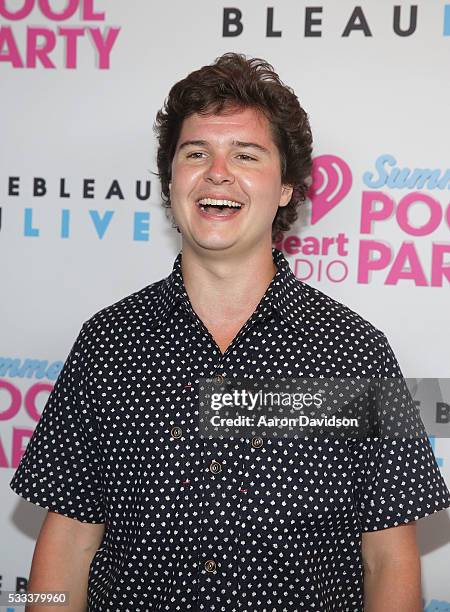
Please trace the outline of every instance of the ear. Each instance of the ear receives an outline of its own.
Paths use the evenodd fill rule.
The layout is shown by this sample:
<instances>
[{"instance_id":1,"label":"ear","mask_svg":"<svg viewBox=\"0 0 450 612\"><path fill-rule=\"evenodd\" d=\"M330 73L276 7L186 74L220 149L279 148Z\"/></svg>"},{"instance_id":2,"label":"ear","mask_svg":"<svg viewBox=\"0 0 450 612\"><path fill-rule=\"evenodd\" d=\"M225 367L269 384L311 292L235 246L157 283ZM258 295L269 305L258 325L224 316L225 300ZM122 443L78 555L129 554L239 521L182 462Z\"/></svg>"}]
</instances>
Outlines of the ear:
<instances>
[{"instance_id":1,"label":"ear","mask_svg":"<svg viewBox=\"0 0 450 612\"><path fill-rule=\"evenodd\" d=\"M292 197L293 191L293 186L291 185L282 185L282 187L280 199L279 206L282 207L286 206L290 201Z\"/></svg>"}]
</instances>

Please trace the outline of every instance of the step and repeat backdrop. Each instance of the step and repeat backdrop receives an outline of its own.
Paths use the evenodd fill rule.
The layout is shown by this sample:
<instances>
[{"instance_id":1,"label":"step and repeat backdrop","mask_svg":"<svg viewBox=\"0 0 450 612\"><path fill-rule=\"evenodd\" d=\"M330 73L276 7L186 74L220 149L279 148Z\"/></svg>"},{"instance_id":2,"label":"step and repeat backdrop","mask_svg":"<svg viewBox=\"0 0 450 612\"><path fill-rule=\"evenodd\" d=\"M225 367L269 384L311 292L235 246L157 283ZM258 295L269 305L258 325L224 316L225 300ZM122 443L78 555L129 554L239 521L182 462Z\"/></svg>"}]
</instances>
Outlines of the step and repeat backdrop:
<instances>
[{"instance_id":1,"label":"step and repeat backdrop","mask_svg":"<svg viewBox=\"0 0 450 612\"><path fill-rule=\"evenodd\" d=\"M173 82L229 50L267 59L296 93L309 115L315 138L314 195L303 208L297 223L276 246L285 252L297 277L350 306L386 333L406 376L416 379L417 397L426 404L444 433L431 439L437 460L450 486L450 415L450 396L446 379L450 378L450 120L450 4L444 1L334 0L272 0L268 3L245 0L154 0L0 0L0 260L1 264L0 337L0 590L26 589L34 544L46 511L20 500L8 486L64 361L84 321L100 309L170 273L180 240L161 206L155 159L156 145L152 129L154 118ZM423 562L424 608L428 612L450 610L450 512L443 512L419 522L419 536Z\"/></svg>"}]
</instances>

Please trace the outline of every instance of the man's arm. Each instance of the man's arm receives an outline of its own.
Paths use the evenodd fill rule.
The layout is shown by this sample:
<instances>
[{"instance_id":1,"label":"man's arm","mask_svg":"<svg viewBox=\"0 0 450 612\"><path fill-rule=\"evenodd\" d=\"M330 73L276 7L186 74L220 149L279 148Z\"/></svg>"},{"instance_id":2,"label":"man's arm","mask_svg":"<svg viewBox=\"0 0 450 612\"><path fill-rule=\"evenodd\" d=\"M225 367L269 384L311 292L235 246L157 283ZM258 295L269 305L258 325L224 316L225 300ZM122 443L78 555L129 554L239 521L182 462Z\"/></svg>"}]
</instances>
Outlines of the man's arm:
<instances>
[{"instance_id":1,"label":"man's arm","mask_svg":"<svg viewBox=\"0 0 450 612\"><path fill-rule=\"evenodd\" d=\"M364 612L422 612L420 555L417 547L415 522L404 525L362 534L362 554L364 566Z\"/></svg>"},{"instance_id":2,"label":"man's arm","mask_svg":"<svg viewBox=\"0 0 450 612\"><path fill-rule=\"evenodd\" d=\"M87 590L88 576L90 564L102 540L105 524L83 523L74 519L49 511L43 523L35 548L27 592L69 591L69 605L63 608L65 612L84 612L87 608ZM26 607L26 612L55 612L55 606L36 606L31 604Z\"/></svg>"}]
</instances>

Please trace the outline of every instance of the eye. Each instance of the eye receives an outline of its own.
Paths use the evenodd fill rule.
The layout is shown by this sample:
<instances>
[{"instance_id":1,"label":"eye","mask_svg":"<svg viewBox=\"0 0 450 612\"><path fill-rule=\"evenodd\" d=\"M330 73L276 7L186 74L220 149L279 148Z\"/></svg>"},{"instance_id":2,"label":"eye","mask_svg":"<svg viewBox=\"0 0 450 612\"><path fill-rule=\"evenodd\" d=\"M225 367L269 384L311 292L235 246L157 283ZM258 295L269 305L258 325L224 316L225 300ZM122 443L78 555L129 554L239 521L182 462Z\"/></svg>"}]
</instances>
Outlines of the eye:
<instances>
[{"instance_id":1,"label":"eye","mask_svg":"<svg viewBox=\"0 0 450 612\"><path fill-rule=\"evenodd\" d=\"M195 151L193 152L188 153L186 157L188 158L195 159L199 159L205 154L202 152Z\"/></svg>"},{"instance_id":2,"label":"eye","mask_svg":"<svg viewBox=\"0 0 450 612\"><path fill-rule=\"evenodd\" d=\"M237 155L237 156L245 161L257 161L257 159L247 154L242 153Z\"/></svg>"}]
</instances>

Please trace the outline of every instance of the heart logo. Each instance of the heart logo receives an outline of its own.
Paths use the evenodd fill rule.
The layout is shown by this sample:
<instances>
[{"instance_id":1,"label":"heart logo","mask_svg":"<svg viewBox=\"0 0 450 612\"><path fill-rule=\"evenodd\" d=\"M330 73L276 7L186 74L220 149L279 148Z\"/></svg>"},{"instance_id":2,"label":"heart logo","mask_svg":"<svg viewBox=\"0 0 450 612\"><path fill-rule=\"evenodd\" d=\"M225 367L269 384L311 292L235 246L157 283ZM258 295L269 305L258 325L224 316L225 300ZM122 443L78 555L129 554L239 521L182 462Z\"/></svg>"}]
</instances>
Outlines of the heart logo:
<instances>
[{"instance_id":1,"label":"heart logo","mask_svg":"<svg viewBox=\"0 0 450 612\"><path fill-rule=\"evenodd\" d=\"M350 190L352 185L352 174L349 166L342 158L332 155L321 155L313 159L312 180L312 184L308 193L308 196L312 203L311 225L314 225L343 200Z\"/></svg>"}]
</instances>

